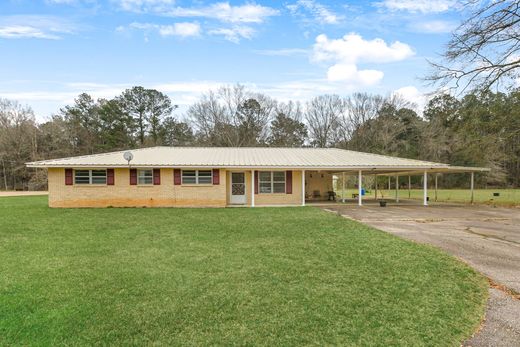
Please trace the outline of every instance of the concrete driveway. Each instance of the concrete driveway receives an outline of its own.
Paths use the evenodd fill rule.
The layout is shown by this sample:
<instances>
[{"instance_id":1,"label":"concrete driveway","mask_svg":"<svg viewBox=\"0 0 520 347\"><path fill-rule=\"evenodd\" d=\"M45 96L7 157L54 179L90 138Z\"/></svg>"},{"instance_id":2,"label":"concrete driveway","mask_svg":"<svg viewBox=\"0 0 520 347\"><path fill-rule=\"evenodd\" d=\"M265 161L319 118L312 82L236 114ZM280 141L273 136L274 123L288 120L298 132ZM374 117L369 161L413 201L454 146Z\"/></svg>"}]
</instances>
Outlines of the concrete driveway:
<instances>
[{"instance_id":1,"label":"concrete driveway","mask_svg":"<svg viewBox=\"0 0 520 347\"><path fill-rule=\"evenodd\" d=\"M407 239L436 246L461 259L496 283L504 286L516 293L520 293L520 209L496 208L485 206L444 205L439 204L427 207L415 205L390 205L383 209L374 203L360 207L353 205L328 205L323 208ZM506 293L507 291L490 288L490 298L483 328L474 338L464 343L468 346L520 346L520 297Z\"/></svg>"}]
</instances>

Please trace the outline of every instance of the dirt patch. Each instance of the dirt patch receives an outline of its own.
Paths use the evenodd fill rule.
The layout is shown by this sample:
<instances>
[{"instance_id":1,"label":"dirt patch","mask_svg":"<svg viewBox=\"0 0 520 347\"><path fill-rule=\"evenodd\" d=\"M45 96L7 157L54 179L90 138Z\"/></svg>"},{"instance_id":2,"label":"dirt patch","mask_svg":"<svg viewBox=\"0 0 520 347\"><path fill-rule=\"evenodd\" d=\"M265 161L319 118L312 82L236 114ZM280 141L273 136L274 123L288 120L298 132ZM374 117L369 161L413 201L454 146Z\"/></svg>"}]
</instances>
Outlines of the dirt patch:
<instances>
[{"instance_id":1,"label":"dirt patch","mask_svg":"<svg viewBox=\"0 0 520 347\"><path fill-rule=\"evenodd\" d=\"M520 300L520 293L512 289L500 284L493 281L492 279L488 278L488 281L491 288L494 288L499 290L510 296L514 299L516 300Z\"/></svg>"},{"instance_id":2,"label":"dirt patch","mask_svg":"<svg viewBox=\"0 0 520 347\"><path fill-rule=\"evenodd\" d=\"M48 192L46 191L0 191L0 197L4 197L21 196L25 196L44 195L48 195Z\"/></svg>"}]
</instances>

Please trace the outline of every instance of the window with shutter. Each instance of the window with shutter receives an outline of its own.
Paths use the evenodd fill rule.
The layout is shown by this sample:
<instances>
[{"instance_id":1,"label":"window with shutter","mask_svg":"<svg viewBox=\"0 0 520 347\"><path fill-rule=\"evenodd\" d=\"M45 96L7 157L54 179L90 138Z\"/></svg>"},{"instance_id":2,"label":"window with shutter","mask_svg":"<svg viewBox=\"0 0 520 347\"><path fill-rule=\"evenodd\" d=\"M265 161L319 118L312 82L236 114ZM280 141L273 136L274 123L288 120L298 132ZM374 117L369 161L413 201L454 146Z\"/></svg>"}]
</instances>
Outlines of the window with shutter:
<instances>
[{"instance_id":1,"label":"window with shutter","mask_svg":"<svg viewBox=\"0 0 520 347\"><path fill-rule=\"evenodd\" d=\"M260 171L258 177L259 194L280 193L286 193L286 171ZM255 187L256 185L256 174L255 176Z\"/></svg>"},{"instance_id":2,"label":"window with shutter","mask_svg":"<svg viewBox=\"0 0 520 347\"><path fill-rule=\"evenodd\" d=\"M292 194L292 171L286 171L286 194Z\"/></svg>"},{"instance_id":3,"label":"window with shutter","mask_svg":"<svg viewBox=\"0 0 520 347\"><path fill-rule=\"evenodd\" d=\"M174 169L174 185L181 185L182 181L181 174L181 170L179 169Z\"/></svg>"},{"instance_id":4,"label":"window with shutter","mask_svg":"<svg viewBox=\"0 0 520 347\"><path fill-rule=\"evenodd\" d=\"M151 169L139 169L137 172L137 180L139 185L151 185L154 183L153 180L153 170Z\"/></svg>"},{"instance_id":5,"label":"window with shutter","mask_svg":"<svg viewBox=\"0 0 520 347\"><path fill-rule=\"evenodd\" d=\"M65 169L65 185L73 185L73 169Z\"/></svg>"},{"instance_id":6,"label":"window with shutter","mask_svg":"<svg viewBox=\"0 0 520 347\"><path fill-rule=\"evenodd\" d=\"M107 185L113 185L115 184L114 169L107 169Z\"/></svg>"},{"instance_id":7,"label":"window with shutter","mask_svg":"<svg viewBox=\"0 0 520 347\"><path fill-rule=\"evenodd\" d=\"M78 170L74 170L74 185L103 185L107 184L107 170L95 170L82 169Z\"/></svg>"},{"instance_id":8,"label":"window with shutter","mask_svg":"<svg viewBox=\"0 0 520 347\"><path fill-rule=\"evenodd\" d=\"M220 183L220 174L219 176L220 170L218 169L213 169L213 184L215 185L219 185Z\"/></svg>"},{"instance_id":9,"label":"window with shutter","mask_svg":"<svg viewBox=\"0 0 520 347\"><path fill-rule=\"evenodd\" d=\"M159 185L161 184L160 179L160 174L161 170L159 169L153 169L153 184L155 185Z\"/></svg>"},{"instance_id":10,"label":"window with shutter","mask_svg":"<svg viewBox=\"0 0 520 347\"><path fill-rule=\"evenodd\" d=\"M131 169L129 170L130 174L129 176L130 178L130 185L137 185L137 169Z\"/></svg>"}]
</instances>

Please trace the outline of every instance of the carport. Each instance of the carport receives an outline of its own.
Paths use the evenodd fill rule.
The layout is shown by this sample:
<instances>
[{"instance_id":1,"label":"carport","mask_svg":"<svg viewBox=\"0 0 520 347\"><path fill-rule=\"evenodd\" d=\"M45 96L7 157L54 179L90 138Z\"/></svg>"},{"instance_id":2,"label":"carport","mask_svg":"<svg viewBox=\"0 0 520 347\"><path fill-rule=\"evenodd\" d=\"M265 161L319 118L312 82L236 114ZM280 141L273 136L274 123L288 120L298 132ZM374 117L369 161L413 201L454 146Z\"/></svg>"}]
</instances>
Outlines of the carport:
<instances>
[{"instance_id":1,"label":"carport","mask_svg":"<svg viewBox=\"0 0 520 347\"><path fill-rule=\"evenodd\" d=\"M374 200L378 200L378 177L388 177L388 190L390 190L392 181L394 181L395 193L395 202L399 204L399 189L402 179L406 179L409 193L411 189L411 178L415 176L422 176L422 185L423 195L422 204L427 207L429 202L428 195L428 184L429 176L433 175L434 185L434 200L437 201L438 181L439 174L462 173L467 173L470 183L469 194L471 203L473 203L474 197L474 191L475 173L490 172L489 168L475 167L451 166L443 164L431 163L435 166L418 168L402 167L378 167L364 168L355 170L349 169L338 171L322 170L313 172L324 180L329 180L331 176L341 178L341 186L337 190L342 193L340 202L344 203L347 202L346 195L346 177L355 175L358 191L356 195L358 205L362 207L364 200L363 192L365 179L368 175L374 177ZM316 195L310 187L304 183L307 197ZM313 173L305 175L306 179L313 178ZM313 199L305 199L310 203ZM325 182L322 186L329 186Z\"/></svg>"}]
</instances>

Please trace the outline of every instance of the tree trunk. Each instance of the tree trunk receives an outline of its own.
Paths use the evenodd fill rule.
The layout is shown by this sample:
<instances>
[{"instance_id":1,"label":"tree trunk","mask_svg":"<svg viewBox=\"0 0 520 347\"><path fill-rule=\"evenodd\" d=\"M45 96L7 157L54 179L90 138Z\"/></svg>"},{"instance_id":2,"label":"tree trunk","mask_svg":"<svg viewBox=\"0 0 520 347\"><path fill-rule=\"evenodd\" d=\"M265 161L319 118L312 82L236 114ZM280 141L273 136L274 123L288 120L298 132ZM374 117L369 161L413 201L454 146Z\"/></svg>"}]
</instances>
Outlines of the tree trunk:
<instances>
[{"instance_id":1,"label":"tree trunk","mask_svg":"<svg viewBox=\"0 0 520 347\"><path fill-rule=\"evenodd\" d=\"M4 182L5 190L8 190L7 181L7 176L5 166L5 162L2 158L2 162L3 172Z\"/></svg>"}]
</instances>

